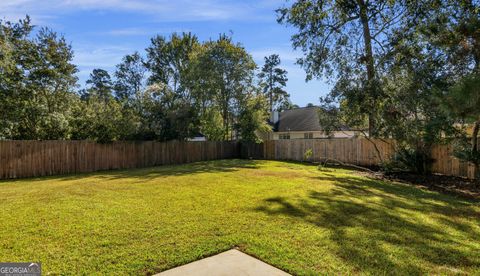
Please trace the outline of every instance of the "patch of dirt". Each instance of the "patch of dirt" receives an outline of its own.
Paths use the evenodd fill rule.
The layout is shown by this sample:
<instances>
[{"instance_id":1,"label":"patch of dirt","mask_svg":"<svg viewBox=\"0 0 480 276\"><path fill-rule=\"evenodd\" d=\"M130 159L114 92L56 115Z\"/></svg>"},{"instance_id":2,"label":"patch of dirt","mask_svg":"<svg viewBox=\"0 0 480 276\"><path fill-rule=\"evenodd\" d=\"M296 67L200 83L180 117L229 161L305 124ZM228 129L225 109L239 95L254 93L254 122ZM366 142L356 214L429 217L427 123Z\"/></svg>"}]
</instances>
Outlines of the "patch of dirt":
<instances>
[{"instance_id":1,"label":"patch of dirt","mask_svg":"<svg viewBox=\"0 0 480 276\"><path fill-rule=\"evenodd\" d=\"M471 199L480 199L480 180L473 180L459 177L434 174L426 175L421 175L407 172L381 173L360 172L358 173L371 178L387 180L422 186L432 190Z\"/></svg>"},{"instance_id":2,"label":"patch of dirt","mask_svg":"<svg viewBox=\"0 0 480 276\"><path fill-rule=\"evenodd\" d=\"M279 172L275 171L259 170L252 170L254 171L250 171L246 172L247 175L259 177L276 177L284 179L291 179L296 178L303 177L306 175L301 173L290 171L283 171Z\"/></svg>"}]
</instances>

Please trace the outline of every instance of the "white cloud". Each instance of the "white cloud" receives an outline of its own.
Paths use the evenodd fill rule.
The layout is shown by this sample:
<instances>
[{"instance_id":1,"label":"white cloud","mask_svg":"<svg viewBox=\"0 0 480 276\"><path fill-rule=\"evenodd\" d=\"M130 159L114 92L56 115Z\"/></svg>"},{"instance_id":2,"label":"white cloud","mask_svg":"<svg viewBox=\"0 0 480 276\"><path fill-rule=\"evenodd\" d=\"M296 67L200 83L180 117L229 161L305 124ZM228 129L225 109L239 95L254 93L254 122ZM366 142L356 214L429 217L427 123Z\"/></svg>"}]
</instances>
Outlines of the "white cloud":
<instances>
[{"instance_id":1,"label":"white cloud","mask_svg":"<svg viewBox=\"0 0 480 276\"><path fill-rule=\"evenodd\" d=\"M141 28L137 28L133 27L131 28L126 28L114 29L109 31L103 32L95 32L94 34L106 35L113 36L142 36L146 35L163 34L171 34L175 32L178 33L186 32L190 32L191 30L184 28L157 28L153 29Z\"/></svg>"},{"instance_id":2,"label":"white cloud","mask_svg":"<svg viewBox=\"0 0 480 276\"><path fill-rule=\"evenodd\" d=\"M148 30L141 28L125 28L121 29L117 29L111 30L107 32L103 33L103 34L115 36L129 36L146 35L150 33Z\"/></svg>"},{"instance_id":3,"label":"white cloud","mask_svg":"<svg viewBox=\"0 0 480 276\"><path fill-rule=\"evenodd\" d=\"M116 64L120 63L121 60L125 55L133 53L135 50L129 47L125 46L98 45L97 45L83 45L76 48L73 63L79 66L81 70L88 68L95 68L112 69Z\"/></svg>"},{"instance_id":4,"label":"white cloud","mask_svg":"<svg viewBox=\"0 0 480 276\"><path fill-rule=\"evenodd\" d=\"M0 3L0 9L6 18L11 20L20 18L27 14L29 14L36 18L81 10L98 11L121 11L141 13L151 16L153 19L163 21L192 21L236 19L245 20L255 18L259 19L258 11L267 9L272 10L279 6L281 1L264 0L256 2L255 4L249 4L242 1L200 0L100 0L45 0L41 1L35 0L2 0Z\"/></svg>"}]
</instances>

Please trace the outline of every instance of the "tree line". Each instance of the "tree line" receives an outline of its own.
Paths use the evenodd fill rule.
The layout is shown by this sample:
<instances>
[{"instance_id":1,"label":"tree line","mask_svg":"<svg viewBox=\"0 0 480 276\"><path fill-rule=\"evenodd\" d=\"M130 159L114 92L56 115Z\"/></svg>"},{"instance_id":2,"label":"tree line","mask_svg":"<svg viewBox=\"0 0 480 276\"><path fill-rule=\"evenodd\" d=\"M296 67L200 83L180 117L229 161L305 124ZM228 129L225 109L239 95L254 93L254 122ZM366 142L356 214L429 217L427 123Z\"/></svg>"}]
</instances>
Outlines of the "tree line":
<instances>
[{"instance_id":1,"label":"tree line","mask_svg":"<svg viewBox=\"0 0 480 276\"><path fill-rule=\"evenodd\" d=\"M322 123L330 131L345 125L365 131L371 138L395 138L397 151L396 166L422 172L429 172L432 162L430 154L432 146L437 143L450 143L455 145L455 156L474 163L480 176L480 154L478 148L478 139L480 124L480 2L476 0L425 0L419 1L397 0L350 0L346 1L330 0L303 0L293 1L277 10L279 22L294 27L297 31L292 37L293 47L302 51L304 55L298 62L307 72L308 78L326 78L334 85L332 91L320 100L323 110L320 115Z\"/></svg>"},{"instance_id":2,"label":"tree line","mask_svg":"<svg viewBox=\"0 0 480 276\"><path fill-rule=\"evenodd\" d=\"M210 140L233 140L259 141L259 132L269 130L268 119L270 110L281 110L292 106L286 89L287 72L279 67L281 62L278 55L266 56L264 65L259 72L254 60L241 44L234 42L231 37L224 35L202 42L192 33L173 34L168 37L154 36L144 55L138 52L125 56L112 74L100 68L93 70L84 87L79 89L76 66L72 62L74 55L73 49L64 37L47 28L35 31L28 16L18 22L0 21L0 127L0 139L86 139L104 142L119 140L183 140L202 134Z\"/></svg>"}]
</instances>

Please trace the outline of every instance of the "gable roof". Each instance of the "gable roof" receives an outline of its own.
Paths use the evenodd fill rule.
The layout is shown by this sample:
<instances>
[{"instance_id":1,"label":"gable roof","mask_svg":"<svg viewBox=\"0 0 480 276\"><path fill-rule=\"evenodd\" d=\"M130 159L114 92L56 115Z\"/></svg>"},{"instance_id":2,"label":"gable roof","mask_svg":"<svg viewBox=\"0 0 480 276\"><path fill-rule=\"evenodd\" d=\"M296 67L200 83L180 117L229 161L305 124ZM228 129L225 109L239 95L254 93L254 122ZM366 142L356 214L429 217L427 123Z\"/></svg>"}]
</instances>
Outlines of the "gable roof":
<instances>
[{"instance_id":1,"label":"gable roof","mask_svg":"<svg viewBox=\"0 0 480 276\"><path fill-rule=\"evenodd\" d=\"M275 124L274 131L278 132L297 131L321 131L322 127L320 126L318 114L319 108L317 107L306 107L302 108L298 108L284 111L279 113L279 121Z\"/></svg>"},{"instance_id":2,"label":"gable roof","mask_svg":"<svg viewBox=\"0 0 480 276\"><path fill-rule=\"evenodd\" d=\"M273 127L274 132L303 131L322 131L323 129L319 121L319 116L318 112L321 111L319 107L314 106L310 107L297 108L283 111L279 113L278 122ZM348 130L348 127L342 127L342 130Z\"/></svg>"}]
</instances>

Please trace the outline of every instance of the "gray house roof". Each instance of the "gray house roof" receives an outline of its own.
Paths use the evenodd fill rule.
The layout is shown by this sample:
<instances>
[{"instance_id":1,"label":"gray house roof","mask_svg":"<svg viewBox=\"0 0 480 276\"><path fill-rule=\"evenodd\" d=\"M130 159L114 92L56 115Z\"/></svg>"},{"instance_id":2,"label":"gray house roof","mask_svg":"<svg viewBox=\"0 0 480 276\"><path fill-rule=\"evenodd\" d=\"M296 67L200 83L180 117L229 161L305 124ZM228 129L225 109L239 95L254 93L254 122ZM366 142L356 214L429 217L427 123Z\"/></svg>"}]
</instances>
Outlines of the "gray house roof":
<instances>
[{"instance_id":1,"label":"gray house roof","mask_svg":"<svg viewBox=\"0 0 480 276\"><path fill-rule=\"evenodd\" d=\"M298 108L284 111L279 113L279 118L278 122L274 126L274 131L278 132L297 131L322 131L319 121L318 113L319 109L318 107L305 107L303 108Z\"/></svg>"},{"instance_id":2,"label":"gray house roof","mask_svg":"<svg viewBox=\"0 0 480 276\"><path fill-rule=\"evenodd\" d=\"M279 113L278 122L274 124L273 131L276 132L301 131L322 131L323 129L321 125L320 125L318 113L321 109L318 107L304 107L284 111ZM341 130L349 130L346 127Z\"/></svg>"}]
</instances>

